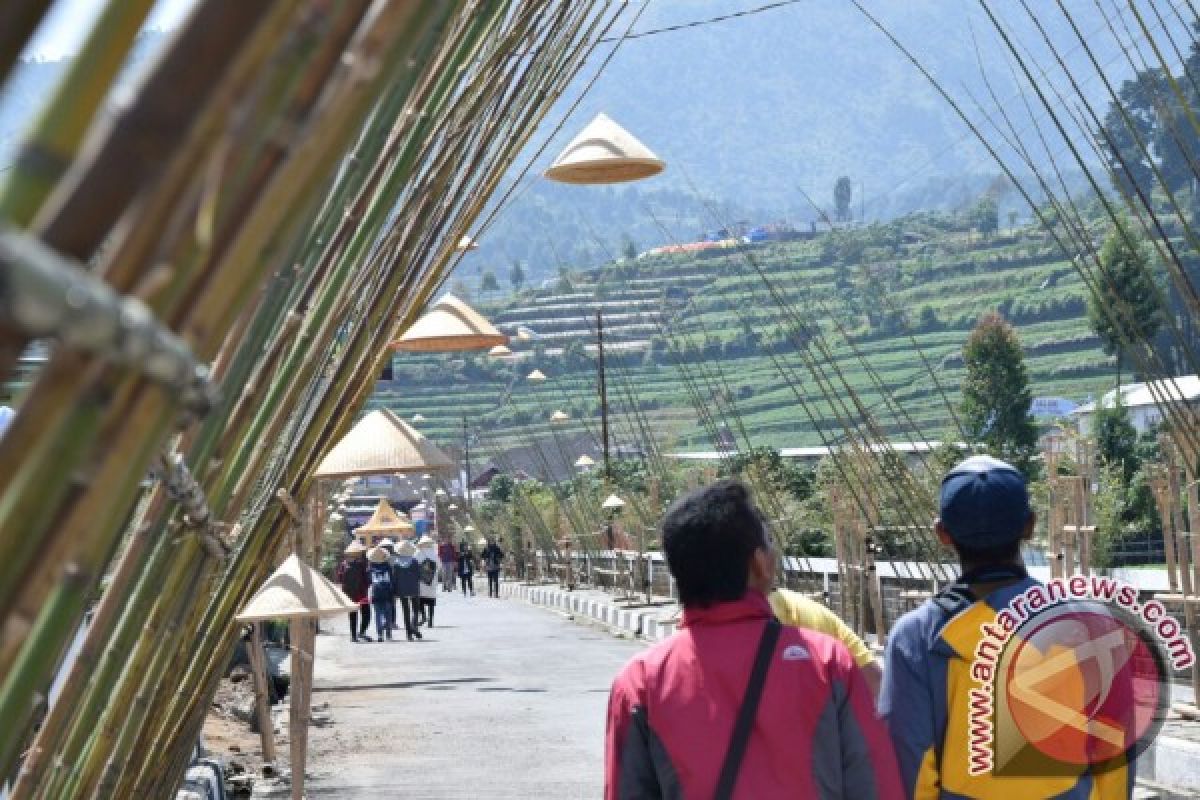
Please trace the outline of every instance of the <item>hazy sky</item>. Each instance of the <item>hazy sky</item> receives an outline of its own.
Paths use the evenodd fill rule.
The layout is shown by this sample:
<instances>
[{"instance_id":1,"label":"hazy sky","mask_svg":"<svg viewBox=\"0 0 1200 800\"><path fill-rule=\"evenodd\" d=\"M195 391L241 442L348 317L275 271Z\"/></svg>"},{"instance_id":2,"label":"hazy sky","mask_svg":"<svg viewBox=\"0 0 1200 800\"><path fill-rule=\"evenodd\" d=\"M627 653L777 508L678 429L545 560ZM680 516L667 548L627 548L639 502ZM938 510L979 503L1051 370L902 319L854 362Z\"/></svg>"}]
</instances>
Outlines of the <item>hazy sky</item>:
<instances>
[{"instance_id":1,"label":"hazy sky","mask_svg":"<svg viewBox=\"0 0 1200 800\"><path fill-rule=\"evenodd\" d=\"M120 2L124 0L57 0L24 55L46 59L57 59L72 55L77 51L95 18L108 2ZM146 27L168 29L175 28L196 0L158 0L148 19Z\"/></svg>"}]
</instances>

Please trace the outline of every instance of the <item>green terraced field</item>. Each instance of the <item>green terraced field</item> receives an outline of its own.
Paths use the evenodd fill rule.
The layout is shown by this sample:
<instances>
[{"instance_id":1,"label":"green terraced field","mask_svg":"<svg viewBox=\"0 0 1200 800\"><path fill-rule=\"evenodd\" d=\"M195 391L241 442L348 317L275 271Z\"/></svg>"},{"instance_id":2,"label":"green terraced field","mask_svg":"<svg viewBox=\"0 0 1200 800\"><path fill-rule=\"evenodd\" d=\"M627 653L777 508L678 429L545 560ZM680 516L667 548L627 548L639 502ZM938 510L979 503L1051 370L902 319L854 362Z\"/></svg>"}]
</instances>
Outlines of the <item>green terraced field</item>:
<instances>
[{"instance_id":1,"label":"green terraced field","mask_svg":"<svg viewBox=\"0 0 1200 800\"><path fill-rule=\"evenodd\" d=\"M487 450L537 438L597 431L599 411L592 351L595 304L603 302L607 341L631 348L631 353L610 354L608 377L613 438L623 443L641 439L635 407L663 441L677 448L712 449L714 445L696 405L748 434L754 445L810 446L838 433L845 414L858 418L862 408L895 437L932 439L958 435L933 376L954 406L962 376L961 347L980 314L999 307L1019 330L1036 396L1064 396L1080 402L1108 388L1113 378L1113 360L1102 352L1086 321L1086 287L1068 263L1033 230L968 243L962 232L924 231L917 241L873 244L856 260L839 260L827 234L808 240L757 245L716 257L644 258L573 275L570 291L527 290L519 297L477 304L509 334L520 325L545 328L545 339L512 343L517 358L503 363L483 355L395 356L395 381L379 384L371 405L390 407L405 417L423 414L422 430L436 440L455 444L461 437L463 417L481 434L478 447ZM788 335L799 321L822 342L799 352ZM523 377L536 366L552 378L538 386ZM551 427L548 415L561 408L573 419ZM819 373L836 404L823 396ZM852 405L848 384L859 402Z\"/></svg>"}]
</instances>

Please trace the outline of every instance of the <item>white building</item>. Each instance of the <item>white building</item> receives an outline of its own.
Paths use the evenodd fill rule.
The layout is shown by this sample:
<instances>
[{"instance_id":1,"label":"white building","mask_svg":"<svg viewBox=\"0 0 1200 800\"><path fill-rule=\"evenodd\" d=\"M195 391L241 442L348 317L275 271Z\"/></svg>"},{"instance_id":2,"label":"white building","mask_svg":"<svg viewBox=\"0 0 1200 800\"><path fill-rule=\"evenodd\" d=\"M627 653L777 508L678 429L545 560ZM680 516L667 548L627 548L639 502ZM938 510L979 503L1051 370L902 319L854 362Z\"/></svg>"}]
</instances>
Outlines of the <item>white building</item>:
<instances>
[{"instance_id":1,"label":"white building","mask_svg":"<svg viewBox=\"0 0 1200 800\"><path fill-rule=\"evenodd\" d=\"M1169 402L1183 403L1190 406L1200 406L1200 375L1187 375L1144 383L1122 384L1119 388L1123 405L1127 410L1132 424L1139 434L1155 428L1163 421L1163 412L1159 404ZM1109 408L1114 406L1117 389L1105 393L1098 402L1090 402L1079 407L1071 414L1077 419L1080 435L1091 435L1091 423L1098 407Z\"/></svg>"}]
</instances>

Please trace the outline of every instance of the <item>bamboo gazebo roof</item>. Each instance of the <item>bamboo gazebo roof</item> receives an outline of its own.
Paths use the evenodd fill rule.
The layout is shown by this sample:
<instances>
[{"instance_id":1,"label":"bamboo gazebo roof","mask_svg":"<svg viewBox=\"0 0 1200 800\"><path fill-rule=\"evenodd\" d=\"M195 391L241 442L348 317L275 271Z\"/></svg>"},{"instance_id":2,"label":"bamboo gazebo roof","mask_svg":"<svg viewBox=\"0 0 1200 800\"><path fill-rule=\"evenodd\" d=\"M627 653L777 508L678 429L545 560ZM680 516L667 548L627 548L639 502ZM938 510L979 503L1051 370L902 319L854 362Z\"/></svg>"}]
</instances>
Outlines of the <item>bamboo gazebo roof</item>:
<instances>
[{"instance_id":1,"label":"bamboo gazebo roof","mask_svg":"<svg viewBox=\"0 0 1200 800\"><path fill-rule=\"evenodd\" d=\"M237 616L238 621L246 622L285 618L331 616L358 610L356 605L344 593L316 570L301 561L297 554L292 554L266 581Z\"/></svg>"},{"instance_id":2,"label":"bamboo gazebo roof","mask_svg":"<svg viewBox=\"0 0 1200 800\"><path fill-rule=\"evenodd\" d=\"M396 512L386 498L382 498L368 522L354 530L354 535L367 534L409 534L415 530L413 524L402 514Z\"/></svg>"},{"instance_id":3,"label":"bamboo gazebo roof","mask_svg":"<svg viewBox=\"0 0 1200 800\"><path fill-rule=\"evenodd\" d=\"M451 469L454 462L423 435L388 409L372 411L358 422L325 457L314 474L318 478L328 478L403 473L418 473Z\"/></svg>"},{"instance_id":4,"label":"bamboo gazebo roof","mask_svg":"<svg viewBox=\"0 0 1200 800\"><path fill-rule=\"evenodd\" d=\"M507 344L509 338L497 329L480 314L463 301L453 295L446 294L395 341L390 344L393 349L414 352L435 352L485 349Z\"/></svg>"}]
</instances>

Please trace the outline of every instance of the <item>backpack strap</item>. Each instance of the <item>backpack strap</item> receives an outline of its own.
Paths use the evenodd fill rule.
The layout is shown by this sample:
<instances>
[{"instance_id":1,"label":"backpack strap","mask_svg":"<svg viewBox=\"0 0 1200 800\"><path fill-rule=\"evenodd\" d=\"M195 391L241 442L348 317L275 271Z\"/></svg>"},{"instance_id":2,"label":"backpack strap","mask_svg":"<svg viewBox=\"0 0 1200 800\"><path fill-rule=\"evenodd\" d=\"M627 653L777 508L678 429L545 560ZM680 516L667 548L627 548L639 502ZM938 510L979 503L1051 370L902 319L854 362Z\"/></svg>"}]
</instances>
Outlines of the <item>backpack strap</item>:
<instances>
[{"instance_id":1,"label":"backpack strap","mask_svg":"<svg viewBox=\"0 0 1200 800\"><path fill-rule=\"evenodd\" d=\"M730 800L759 705L771 659L780 635L782 626L778 619L772 616L765 624L752 670L722 767L715 794L715 800Z\"/></svg>"}]
</instances>

